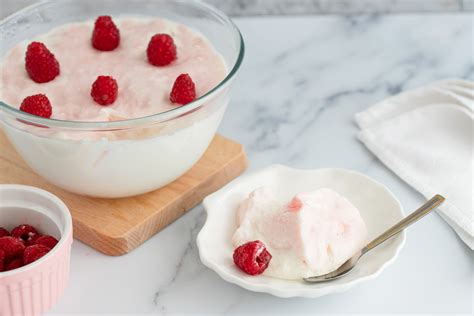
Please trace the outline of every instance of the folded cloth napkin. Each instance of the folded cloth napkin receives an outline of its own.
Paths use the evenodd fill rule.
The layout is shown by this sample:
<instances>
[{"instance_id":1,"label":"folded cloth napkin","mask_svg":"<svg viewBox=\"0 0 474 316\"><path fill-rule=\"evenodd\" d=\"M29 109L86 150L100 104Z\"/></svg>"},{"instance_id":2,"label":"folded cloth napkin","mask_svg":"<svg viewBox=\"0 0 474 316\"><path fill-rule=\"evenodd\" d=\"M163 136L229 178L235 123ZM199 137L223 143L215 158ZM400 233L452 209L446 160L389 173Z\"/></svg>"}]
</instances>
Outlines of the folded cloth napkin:
<instances>
[{"instance_id":1,"label":"folded cloth napkin","mask_svg":"<svg viewBox=\"0 0 474 316\"><path fill-rule=\"evenodd\" d=\"M461 80L445 80L389 98L355 115L355 119L360 129L358 137L381 161L401 178L426 197L429 198L438 193L446 197L445 203L438 209L441 216L470 248L474 249L473 173L474 163L473 155L474 143L474 83Z\"/></svg>"}]
</instances>

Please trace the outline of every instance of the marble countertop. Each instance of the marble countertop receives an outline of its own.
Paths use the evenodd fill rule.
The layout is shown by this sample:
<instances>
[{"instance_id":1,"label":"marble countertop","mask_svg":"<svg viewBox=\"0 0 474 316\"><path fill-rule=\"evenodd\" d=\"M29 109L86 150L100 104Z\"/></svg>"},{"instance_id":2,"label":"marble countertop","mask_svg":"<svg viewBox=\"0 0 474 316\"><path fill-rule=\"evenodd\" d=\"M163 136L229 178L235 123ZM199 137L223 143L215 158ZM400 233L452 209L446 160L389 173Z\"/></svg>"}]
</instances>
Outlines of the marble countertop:
<instances>
[{"instance_id":1,"label":"marble countertop","mask_svg":"<svg viewBox=\"0 0 474 316\"><path fill-rule=\"evenodd\" d=\"M235 88L230 106L220 129L221 134L244 143L250 162L248 173L276 162L302 168L341 167L363 172L389 187L409 212L423 202L423 198L379 162L355 137L357 130L353 121L353 115L387 96L443 78L461 78L474 79L474 69L472 57L472 16L459 14L339 17L335 16L253 18L236 18L235 22L241 29L247 45L247 55ZM200 262L196 247L196 236L205 219L204 208L199 205L130 254L119 257L108 257L75 240L73 247L70 284L64 296L50 314L152 313L165 315L186 314L269 314L370 313L472 313L474 254L437 214L432 214L409 229L407 242L398 259L377 278L345 292L315 299L284 299L247 291L224 281Z\"/></svg>"},{"instance_id":2,"label":"marble countertop","mask_svg":"<svg viewBox=\"0 0 474 316\"><path fill-rule=\"evenodd\" d=\"M293 14L346 14L369 13L431 12L469 11L473 11L474 5L473 0L203 0L218 7L222 10L231 15L270 15Z\"/></svg>"},{"instance_id":3,"label":"marble countertop","mask_svg":"<svg viewBox=\"0 0 474 316\"><path fill-rule=\"evenodd\" d=\"M351 14L368 13L396 13L419 12L456 12L463 11L472 12L474 9L474 0L201 0L211 4L230 15L235 16L258 15L277 15L300 14L304 15L313 14L343 14L347 15ZM40 0L0 0L0 16L5 16L25 6Z\"/></svg>"}]
</instances>

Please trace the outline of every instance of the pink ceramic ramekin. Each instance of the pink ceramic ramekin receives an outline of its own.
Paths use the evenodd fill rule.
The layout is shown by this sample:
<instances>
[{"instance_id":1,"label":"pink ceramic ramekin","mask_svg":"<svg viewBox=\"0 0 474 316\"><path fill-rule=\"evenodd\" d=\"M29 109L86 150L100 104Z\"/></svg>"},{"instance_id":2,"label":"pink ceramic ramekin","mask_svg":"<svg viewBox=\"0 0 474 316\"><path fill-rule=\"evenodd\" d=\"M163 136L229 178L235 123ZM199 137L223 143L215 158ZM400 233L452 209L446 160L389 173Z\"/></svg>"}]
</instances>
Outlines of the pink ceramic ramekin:
<instances>
[{"instance_id":1,"label":"pink ceramic ramekin","mask_svg":"<svg viewBox=\"0 0 474 316\"><path fill-rule=\"evenodd\" d=\"M72 220L68 208L59 198L48 192L37 188L20 185L0 185L0 226L10 229L21 224L31 224L44 234L48 234L57 238L59 242L47 255L32 263L18 269L0 273L0 316L38 315L48 310L54 305L65 290L69 278L70 256L72 240Z\"/></svg>"}]
</instances>

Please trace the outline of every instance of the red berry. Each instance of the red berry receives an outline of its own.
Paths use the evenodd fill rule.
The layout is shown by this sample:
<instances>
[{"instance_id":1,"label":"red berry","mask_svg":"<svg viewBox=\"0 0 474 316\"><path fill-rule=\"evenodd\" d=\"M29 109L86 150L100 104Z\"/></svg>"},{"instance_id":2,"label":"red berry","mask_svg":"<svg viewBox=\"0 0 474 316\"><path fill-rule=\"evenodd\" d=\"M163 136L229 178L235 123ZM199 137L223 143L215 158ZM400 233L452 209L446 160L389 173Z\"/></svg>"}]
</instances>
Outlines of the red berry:
<instances>
[{"instance_id":1,"label":"red berry","mask_svg":"<svg viewBox=\"0 0 474 316\"><path fill-rule=\"evenodd\" d=\"M164 66L169 64L177 59L177 51L173 39L170 35L166 34L155 34L150 40L147 49L147 55L149 63L155 66Z\"/></svg>"},{"instance_id":2,"label":"red berry","mask_svg":"<svg viewBox=\"0 0 474 316\"><path fill-rule=\"evenodd\" d=\"M20 110L34 115L46 118L50 118L52 114L52 107L50 102L46 95L42 94L38 94L36 95L28 96L21 102Z\"/></svg>"},{"instance_id":3,"label":"red berry","mask_svg":"<svg viewBox=\"0 0 474 316\"><path fill-rule=\"evenodd\" d=\"M33 235L28 238L25 243L27 247L28 246L36 244L36 240L40 237L42 236L39 234L36 235Z\"/></svg>"},{"instance_id":4,"label":"red berry","mask_svg":"<svg viewBox=\"0 0 474 316\"><path fill-rule=\"evenodd\" d=\"M250 275L255 275L263 273L267 267L272 257L270 253L266 249L265 245L259 240L246 243L240 246L234 250L233 257L234 262L241 270Z\"/></svg>"},{"instance_id":5,"label":"red berry","mask_svg":"<svg viewBox=\"0 0 474 316\"><path fill-rule=\"evenodd\" d=\"M52 80L60 74L60 67L58 62L54 55L48 49L43 43L37 42L31 42L27 48L25 59L25 67L28 74L30 78L34 81L38 83L43 83L48 82Z\"/></svg>"},{"instance_id":6,"label":"red berry","mask_svg":"<svg viewBox=\"0 0 474 316\"><path fill-rule=\"evenodd\" d=\"M118 94L118 86L116 80L110 76L99 76L93 84L91 91L91 95L95 102L101 105L109 105L115 102Z\"/></svg>"},{"instance_id":7,"label":"red berry","mask_svg":"<svg viewBox=\"0 0 474 316\"><path fill-rule=\"evenodd\" d=\"M183 105L192 102L196 97L195 85L191 78L188 74L180 74L176 79L173 85L172 90L170 94L170 102L177 103Z\"/></svg>"},{"instance_id":8,"label":"red berry","mask_svg":"<svg viewBox=\"0 0 474 316\"><path fill-rule=\"evenodd\" d=\"M49 252L50 248L47 247L43 245L35 244L37 245L32 245L25 248L23 255L23 261L25 265L29 264L39 259L45 255Z\"/></svg>"},{"instance_id":9,"label":"red berry","mask_svg":"<svg viewBox=\"0 0 474 316\"><path fill-rule=\"evenodd\" d=\"M4 271L5 265L5 252L2 250L0 250L0 272Z\"/></svg>"},{"instance_id":10,"label":"red berry","mask_svg":"<svg viewBox=\"0 0 474 316\"><path fill-rule=\"evenodd\" d=\"M120 43L120 32L110 16L100 16L96 19L91 41L92 46L98 50L103 51L111 51L118 47Z\"/></svg>"},{"instance_id":11,"label":"red berry","mask_svg":"<svg viewBox=\"0 0 474 316\"><path fill-rule=\"evenodd\" d=\"M19 238L26 242L31 239L35 238L40 235L39 234L37 230L33 227L32 226L27 224L23 224L16 227L11 231L11 236L14 237Z\"/></svg>"},{"instance_id":12,"label":"red berry","mask_svg":"<svg viewBox=\"0 0 474 316\"><path fill-rule=\"evenodd\" d=\"M300 210L301 209L303 205L301 200L297 197L295 196L290 202L287 207L288 211L292 212L296 212Z\"/></svg>"},{"instance_id":13,"label":"red berry","mask_svg":"<svg viewBox=\"0 0 474 316\"><path fill-rule=\"evenodd\" d=\"M43 245L51 249L54 248L58 241L57 239L51 236L47 235L44 235L39 237L35 240L35 244L38 244Z\"/></svg>"},{"instance_id":14,"label":"red berry","mask_svg":"<svg viewBox=\"0 0 474 316\"><path fill-rule=\"evenodd\" d=\"M21 255L23 252L25 248L24 241L21 239L10 236L5 236L0 238L0 250L4 251L5 260L9 260Z\"/></svg>"},{"instance_id":15,"label":"red berry","mask_svg":"<svg viewBox=\"0 0 474 316\"><path fill-rule=\"evenodd\" d=\"M10 236L10 235L9 231L2 227L0 227L0 237L9 236Z\"/></svg>"},{"instance_id":16,"label":"red berry","mask_svg":"<svg viewBox=\"0 0 474 316\"><path fill-rule=\"evenodd\" d=\"M17 258L11 261L6 264L5 265L5 271L8 271L16 269L21 267L25 264L23 264L23 259L19 258Z\"/></svg>"}]
</instances>

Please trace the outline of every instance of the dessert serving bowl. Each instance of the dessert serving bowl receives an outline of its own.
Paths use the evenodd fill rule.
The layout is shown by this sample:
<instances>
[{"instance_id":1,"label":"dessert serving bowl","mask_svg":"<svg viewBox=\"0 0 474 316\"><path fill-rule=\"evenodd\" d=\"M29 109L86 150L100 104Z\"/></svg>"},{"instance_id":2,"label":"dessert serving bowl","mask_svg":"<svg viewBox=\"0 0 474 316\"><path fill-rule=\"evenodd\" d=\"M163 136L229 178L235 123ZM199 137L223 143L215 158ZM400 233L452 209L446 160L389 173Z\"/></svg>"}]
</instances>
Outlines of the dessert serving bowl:
<instances>
[{"instance_id":1,"label":"dessert serving bowl","mask_svg":"<svg viewBox=\"0 0 474 316\"><path fill-rule=\"evenodd\" d=\"M197 244L201 261L225 280L251 291L268 293L280 297L317 297L332 293L345 291L365 281L376 278L384 269L396 259L405 242L406 235L404 231L373 250L362 258L350 273L338 279L327 282L313 284L300 280L288 280L271 277L264 274L252 276L241 271L233 262L233 250L232 237L237 227L237 210L240 204L251 192L260 187L267 187L285 200L290 200L297 192L308 192L325 187L330 188L344 196L359 210L367 228L368 241L376 237L403 218L403 209L400 203L386 187L365 175L352 171L334 168L307 170L295 169L280 165L273 165L257 172L237 178L216 192L205 198L203 203L207 213L207 219L197 237Z\"/></svg>"},{"instance_id":2,"label":"dessert serving bowl","mask_svg":"<svg viewBox=\"0 0 474 316\"><path fill-rule=\"evenodd\" d=\"M20 185L0 185L0 226L9 230L20 224L28 224L34 226L41 232L49 234L59 240L58 244L45 255L36 261L16 269L8 271L0 272L0 316L38 315L50 309L58 300L66 288L69 278L70 257L73 235L72 220L68 209L62 201L51 193L33 187Z\"/></svg>"},{"instance_id":3,"label":"dessert serving bowl","mask_svg":"<svg viewBox=\"0 0 474 316\"><path fill-rule=\"evenodd\" d=\"M50 182L66 190L83 195L112 198L131 196L154 190L171 182L189 170L201 157L212 140L228 105L231 84L241 64L244 53L243 41L238 29L226 15L203 3L192 1L168 0L46 0L15 13L0 23L1 43L0 56L4 56L11 47L66 23L93 20L99 15L146 17L160 17L184 24L205 36L222 56L228 68L227 76L216 86L192 102L170 110L145 117L103 122L69 121L43 118L20 111L15 104L6 104L0 100L0 121L4 132L17 151L33 170Z\"/></svg>"}]
</instances>

